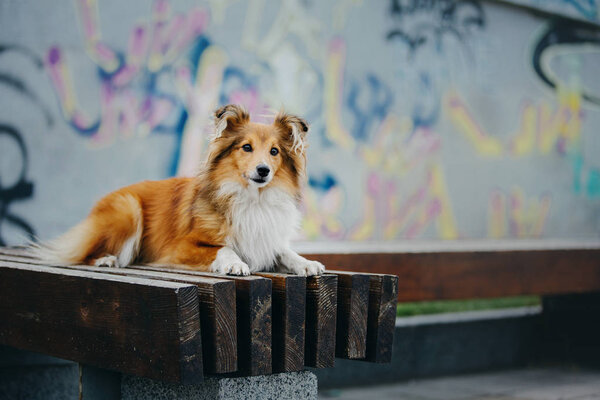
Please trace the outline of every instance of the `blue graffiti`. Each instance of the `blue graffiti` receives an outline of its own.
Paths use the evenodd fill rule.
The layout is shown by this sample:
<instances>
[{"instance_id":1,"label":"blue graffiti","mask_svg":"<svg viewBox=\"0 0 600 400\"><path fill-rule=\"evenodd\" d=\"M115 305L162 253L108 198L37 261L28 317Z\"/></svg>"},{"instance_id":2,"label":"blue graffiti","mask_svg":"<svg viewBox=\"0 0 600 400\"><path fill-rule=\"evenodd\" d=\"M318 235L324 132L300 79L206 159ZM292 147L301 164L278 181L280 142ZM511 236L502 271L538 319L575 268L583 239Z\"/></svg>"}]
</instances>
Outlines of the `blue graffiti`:
<instances>
[{"instance_id":1,"label":"blue graffiti","mask_svg":"<svg viewBox=\"0 0 600 400\"><path fill-rule=\"evenodd\" d=\"M223 77L223 81L219 100L220 104L226 104L230 102L231 94L237 91L245 92L248 91L257 91L257 79L249 75L240 68L233 66L227 66L224 71Z\"/></svg>"},{"instance_id":2,"label":"blue graffiti","mask_svg":"<svg viewBox=\"0 0 600 400\"><path fill-rule=\"evenodd\" d=\"M586 166L583 157L580 155L576 155L572 157L573 175L573 191L577 194L584 194L589 197L594 198L600 197L600 169L593 167Z\"/></svg>"},{"instance_id":3,"label":"blue graffiti","mask_svg":"<svg viewBox=\"0 0 600 400\"><path fill-rule=\"evenodd\" d=\"M355 139L363 141L368 140L372 127L375 126L386 117L393 102L393 96L392 92L387 85L382 82L379 78L372 74L367 74L365 82L361 83L354 81L350 83L350 88L347 97L347 106L354 118L354 123L351 129L351 133ZM368 94L364 95L365 91Z\"/></svg>"},{"instance_id":4,"label":"blue graffiti","mask_svg":"<svg viewBox=\"0 0 600 400\"><path fill-rule=\"evenodd\" d=\"M589 19L594 20L598 18L598 12L597 5L595 0L564 0L565 3L575 8L580 14Z\"/></svg>"},{"instance_id":5,"label":"blue graffiti","mask_svg":"<svg viewBox=\"0 0 600 400\"><path fill-rule=\"evenodd\" d=\"M185 127L189 116L185 106L181 110L174 127L169 132L176 134L176 142L168 172L170 177L176 175L178 164L180 158L183 133ZM195 79L197 75L197 70L204 52L211 44L210 40L206 36L202 35L196 39L189 52L189 62L191 66L191 75L195 84Z\"/></svg>"},{"instance_id":6,"label":"blue graffiti","mask_svg":"<svg viewBox=\"0 0 600 400\"><path fill-rule=\"evenodd\" d=\"M329 173L323 173L320 177L310 176L308 182L311 187L321 191L326 192L338 184L337 181L333 175Z\"/></svg>"},{"instance_id":7,"label":"blue graffiti","mask_svg":"<svg viewBox=\"0 0 600 400\"><path fill-rule=\"evenodd\" d=\"M440 111L440 98L437 94L431 79L428 73L422 72L419 76L419 86L418 93L420 94L414 107L412 114L413 128L424 127L429 127L435 124L438 119ZM424 99L429 101L429 105L425 103Z\"/></svg>"}]
</instances>

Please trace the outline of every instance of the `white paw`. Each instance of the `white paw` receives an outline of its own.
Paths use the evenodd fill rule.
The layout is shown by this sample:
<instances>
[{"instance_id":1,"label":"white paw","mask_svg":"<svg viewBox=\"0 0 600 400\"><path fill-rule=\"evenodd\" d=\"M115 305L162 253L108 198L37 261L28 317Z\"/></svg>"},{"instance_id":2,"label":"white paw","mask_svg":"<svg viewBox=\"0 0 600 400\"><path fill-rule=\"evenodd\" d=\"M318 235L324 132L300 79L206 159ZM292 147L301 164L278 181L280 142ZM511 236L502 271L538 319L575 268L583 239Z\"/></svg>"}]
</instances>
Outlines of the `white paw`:
<instances>
[{"instance_id":1,"label":"white paw","mask_svg":"<svg viewBox=\"0 0 600 400\"><path fill-rule=\"evenodd\" d=\"M324 273L325 269L324 265L317 261L305 260L290 267L291 270L298 275L303 276L309 276L320 275Z\"/></svg>"},{"instance_id":2,"label":"white paw","mask_svg":"<svg viewBox=\"0 0 600 400\"><path fill-rule=\"evenodd\" d=\"M111 267L118 268L120 267L117 256L110 255L109 256L101 257L95 260L94 265L100 267Z\"/></svg>"},{"instance_id":3,"label":"white paw","mask_svg":"<svg viewBox=\"0 0 600 400\"><path fill-rule=\"evenodd\" d=\"M211 266L211 271L222 274L226 274L242 276L246 276L250 275L250 271L248 265L241 261L232 261L228 262L218 262L220 263L214 262Z\"/></svg>"}]
</instances>

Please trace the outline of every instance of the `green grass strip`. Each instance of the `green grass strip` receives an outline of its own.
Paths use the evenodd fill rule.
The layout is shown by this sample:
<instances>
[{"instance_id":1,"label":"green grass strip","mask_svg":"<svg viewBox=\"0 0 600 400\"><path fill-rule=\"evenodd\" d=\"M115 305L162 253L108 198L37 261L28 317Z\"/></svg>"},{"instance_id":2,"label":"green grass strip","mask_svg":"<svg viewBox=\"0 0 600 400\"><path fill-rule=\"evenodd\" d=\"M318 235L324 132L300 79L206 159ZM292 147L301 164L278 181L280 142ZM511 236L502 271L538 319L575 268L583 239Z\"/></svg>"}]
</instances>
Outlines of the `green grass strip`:
<instances>
[{"instance_id":1,"label":"green grass strip","mask_svg":"<svg viewBox=\"0 0 600 400\"><path fill-rule=\"evenodd\" d=\"M485 299L459 300L430 301L422 302L399 303L397 307L397 315L402 317L419 315L457 312L486 310L533 306L541 304L540 296L520 296L516 297Z\"/></svg>"}]
</instances>

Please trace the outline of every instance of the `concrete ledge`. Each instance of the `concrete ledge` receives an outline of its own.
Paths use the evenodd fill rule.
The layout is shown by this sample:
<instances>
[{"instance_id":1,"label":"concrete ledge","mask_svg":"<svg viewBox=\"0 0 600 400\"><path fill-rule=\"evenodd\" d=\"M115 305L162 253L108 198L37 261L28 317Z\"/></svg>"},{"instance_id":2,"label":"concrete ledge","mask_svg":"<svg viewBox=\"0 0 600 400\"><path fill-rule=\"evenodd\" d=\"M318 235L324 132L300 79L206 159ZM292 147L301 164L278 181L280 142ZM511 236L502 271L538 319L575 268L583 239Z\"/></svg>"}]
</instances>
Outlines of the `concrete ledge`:
<instances>
[{"instance_id":1,"label":"concrete ledge","mask_svg":"<svg viewBox=\"0 0 600 400\"><path fill-rule=\"evenodd\" d=\"M539 326L541 309L537 306L518 309L454 313L413 317L397 319L394 337L392 362L388 364L375 364L342 359L336 359L335 368L315 370L321 389L389 383L412 379L505 368L511 368L528 365L536 358L539 343Z\"/></svg>"},{"instance_id":2,"label":"concrete ledge","mask_svg":"<svg viewBox=\"0 0 600 400\"><path fill-rule=\"evenodd\" d=\"M317 379L315 375L307 370L302 372L274 374L266 376L227 378L208 378L200 385L187 386L164 383L148 379L131 376L123 376L121 385L121 395L123 400L139 400L146 399L169 400L173 399L188 400L230 399L234 400L259 399L317 399Z\"/></svg>"}]
</instances>

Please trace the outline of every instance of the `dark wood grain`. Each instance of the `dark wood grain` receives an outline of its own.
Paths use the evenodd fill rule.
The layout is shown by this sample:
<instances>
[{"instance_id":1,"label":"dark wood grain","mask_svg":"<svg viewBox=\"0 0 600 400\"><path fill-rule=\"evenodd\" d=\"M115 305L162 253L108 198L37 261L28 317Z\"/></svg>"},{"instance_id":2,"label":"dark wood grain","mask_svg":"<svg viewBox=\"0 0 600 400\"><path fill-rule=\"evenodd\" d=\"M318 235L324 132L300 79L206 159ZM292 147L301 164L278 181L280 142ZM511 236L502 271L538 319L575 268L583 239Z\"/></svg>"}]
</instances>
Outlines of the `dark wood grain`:
<instances>
[{"instance_id":1,"label":"dark wood grain","mask_svg":"<svg viewBox=\"0 0 600 400\"><path fill-rule=\"evenodd\" d=\"M306 325L305 348L305 365L310 367L323 368L333 367L335 362L336 319L337 309L337 276L332 274L324 274L324 275L308 277L306 284Z\"/></svg>"},{"instance_id":2,"label":"dark wood grain","mask_svg":"<svg viewBox=\"0 0 600 400\"><path fill-rule=\"evenodd\" d=\"M196 286L188 284L32 265L4 261L0 263L0 343L31 351L39 352L95 366L153 379L183 383L195 383L202 380L202 357L198 295Z\"/></svg>"},{"instance_id":3,"label":"dark wood grain","mask_svg":"<svg viewBox=\"0 0 600 400\"><path fill-rule=\"evenodd\" d=\"M273 335L272 353L273 357L273 372L290 372L304 370L304 349L306 301L306 278L301 276L279 273L260 273L256 274L271 279L272 283Z\"/></svg>"},{"instance_id":4,"label":"dark wood grain","mask_svg":"<svg viewBox=\"0 0 600 400\"><path fill-rule=\"evenodd\" d=\"M341 358L354 359L361 359L366 357L367 321L368 315L369 293L370 277L364 274L341 271L335 271L329 270L326 272L336 274L338 278L338 296L336 340L336 356Z\"/></svg>"},{"instance_id":5,"label":"dark wood grain","mask_svg":"<svg viewBox=\"0 0 600 400\"><path fill-rule=\"evenodd\" d=\"M235 282L236 290L237 329L238 335L238 370L241 375L262 375L272 373L272 284L270 279L257 276L233 276L188 270L182 270L169 268L169 272L173 272L198 276L218 278L231 280ZM165 267L153 266L135 266L143 270L165 271Z\"/></svg>"},{"instance_id":6,"label":"dark wood grain","mask_svg":"<svg viewBox=\"0 0 600 400\"><path fill-rule=\"evenodd\" d=\"M126 268L110 268L90 266L63 266L62 268L82 270L125 276L137 277L192 284L198 286L198 293L202 334L202 343L204 367L205 373L227 373L237 371L237 340L235 283L231 280L174 273L169 271L151 271L138 269L133 266ZM27 257L27 253L13 252L12 255L0 254L0 260L38 265L45 265L42 261Z\"/></svg>"},{"instance_id":7,"label":"dark wood grain","mask_svg":"<svg viewBox=\"0 0 600 400\"><path fill-rule=\"evenodd\" d=\"M398 295L398 301L416 301L502 297L524 295L542 295L590 292L600 289L600 249L557 249L555 250L520 250L433 252L411 253L313 254L306 255L307 258L317 260L329 266L348 271L392 274L400 277Z\"/></svg>"},{"instance_id":8,"label":"dark wood grain","mask_svg":"<svg viewBox=\"0 0 600 400\"><path fill-rule=\"evenodd\" d=\"M369 305L367 327L367 338L366 355L365 360L378 363L390 363L392 354L393 337L395 329L396 309L398 293L398 277L393 275L384 275L370 274L369 291Z\"/></svg>"},{"instance_id":9,"label":"dark wood grain","mask_svg":"<svg viewBox=\"0 0 600 400\"><path fill-rule=\"evenodd\" d=\"M573 293L583 293L600 289L600 249L542 249L538 250L441 251L400 253L304 254L308 258L320 261L329 267L347 271L400 275L398 301L416 301L502 297L524 295L547 295Z\"/></svg>"}]
</instances>

